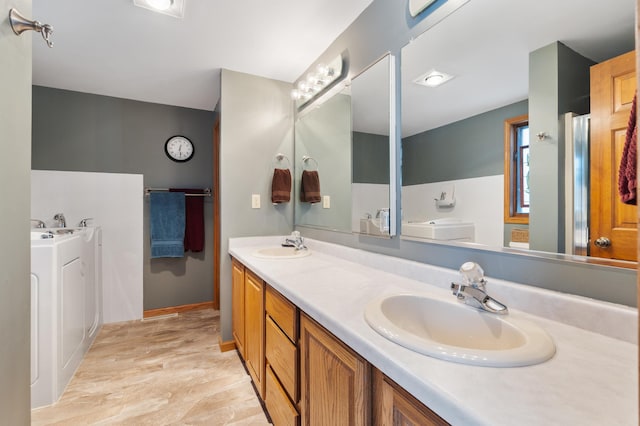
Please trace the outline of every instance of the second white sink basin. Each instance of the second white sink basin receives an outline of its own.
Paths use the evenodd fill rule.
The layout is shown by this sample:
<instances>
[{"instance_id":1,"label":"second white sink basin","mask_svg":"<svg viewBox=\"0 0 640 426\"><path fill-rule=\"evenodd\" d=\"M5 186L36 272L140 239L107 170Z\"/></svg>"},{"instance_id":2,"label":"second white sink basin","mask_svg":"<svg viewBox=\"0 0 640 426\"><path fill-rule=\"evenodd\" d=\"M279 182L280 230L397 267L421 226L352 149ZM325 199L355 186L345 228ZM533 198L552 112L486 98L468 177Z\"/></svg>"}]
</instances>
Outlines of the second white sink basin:
<instances>
[{"instance_id":1,"label":"second white sink basin","mask_svg":"<svg viewBox=\"0 0 640 426\"><path fill-rule=\"evenodd\" d=\"M312 253L309 249L297 250L293 247L277 246L275 247L269 247L260 249L253 253L254 257L269 259L289 259L300 258L308 256Z\"/></svg>"},{"instance_id":2,"label":"second white sink basin","mask_svg":"<svg viewBox=\"0 0 640 426\"><path fill-rule=\"evenodd\" d=\"M492 367L516 367L536 364L549 360L555 353L555 346L549 335L537 325L509 314L504 316L483 312L454 300L450 301L409 294L400 294L385 297L372 301L365 310L365 319L370 326L384 337L411 350L444 360L467 364Z\"/></svg>"}]
</instances>

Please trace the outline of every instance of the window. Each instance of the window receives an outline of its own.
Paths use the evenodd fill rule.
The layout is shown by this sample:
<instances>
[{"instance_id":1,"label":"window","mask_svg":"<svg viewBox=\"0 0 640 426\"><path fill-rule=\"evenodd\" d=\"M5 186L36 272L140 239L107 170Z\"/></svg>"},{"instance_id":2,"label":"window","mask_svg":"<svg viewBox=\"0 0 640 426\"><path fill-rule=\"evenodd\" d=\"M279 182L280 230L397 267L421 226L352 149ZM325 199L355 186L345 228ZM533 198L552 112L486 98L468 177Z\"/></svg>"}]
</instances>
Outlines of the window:
<instances>
[{"instance_id":1,"label":"window","mask_svg":"<svg viewBox=\"0 0 640 426\"><path fill-rule=\"evenodd\" d=\"M505 120L504 127L504 222L524 224L528 222L530 204L529 175L529 160L530 156L529 145L529 136L528 115L523 115Z\"/></svg>"}]
</instances>

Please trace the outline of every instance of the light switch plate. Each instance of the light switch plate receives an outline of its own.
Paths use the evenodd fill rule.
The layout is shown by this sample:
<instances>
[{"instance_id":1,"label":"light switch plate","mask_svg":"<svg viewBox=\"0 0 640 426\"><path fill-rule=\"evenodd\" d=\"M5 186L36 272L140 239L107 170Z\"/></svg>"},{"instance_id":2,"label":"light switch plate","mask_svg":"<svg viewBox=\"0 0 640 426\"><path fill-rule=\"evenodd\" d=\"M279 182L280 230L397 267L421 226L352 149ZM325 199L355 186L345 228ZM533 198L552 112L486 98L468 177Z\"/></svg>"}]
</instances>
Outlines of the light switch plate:
<instances>
[{"instance_id":1,"label":"light switch plate","mask_svg":"<svg viewBox=\"0 0 640 426\"><path fill-rule=\"evenodd\" d=\"M252 209L259 209L260 207L260 194L252 194L252 202L251 200Z\"/></svg>"},{"instance_id":2,"label":"light switch plate","mask_svg":"<svg viewBox=\"0 0 640 426\"><path fill-rule=\"evenodd\" d=\"M328 209L330 208L330 197L329 195L325 195L324 197L323 195L323 208Z\"/></svg>"}]
</instances>

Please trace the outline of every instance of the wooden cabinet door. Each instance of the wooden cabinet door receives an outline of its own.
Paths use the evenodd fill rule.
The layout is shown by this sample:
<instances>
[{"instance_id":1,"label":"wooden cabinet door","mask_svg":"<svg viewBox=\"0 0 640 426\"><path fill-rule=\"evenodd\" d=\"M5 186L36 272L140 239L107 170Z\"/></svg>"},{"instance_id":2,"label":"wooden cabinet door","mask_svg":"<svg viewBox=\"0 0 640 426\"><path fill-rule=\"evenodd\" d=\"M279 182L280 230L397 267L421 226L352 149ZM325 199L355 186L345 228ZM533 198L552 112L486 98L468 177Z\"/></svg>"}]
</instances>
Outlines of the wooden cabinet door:
<instances>
[{"instance_id":1,"label":"wooden cabinet door","mask_svg":"<svg viewBox=\"0 0 640 426\"><path fill-rule=\"evenodd\" d=\"M633 97L636 89L635 50L628 53L593 66L591 70L591 102L590 207L591 222L590 227L590 256L635 261L637 260L637 236L638 214L636 205L623 204L618 193L618 176ZM606 238L611 242L609 247L600 247L594 243L599 238Z\"/></svg>"},{"instance_id":2,"label":"wooden cabinet door","mask_svg":"<svg viewBox=\"0 0 640 426\"><path fill-rule=\"evenodd\" d=\"M244 291L245 269L243 265L236 260L232 258L232 331L236 347L238 352L243 359L245 359L244 340L245 342L245 302Z\"/></svg>"},{"instance_id":3,"label":"wooden cabinet door","mask_svg":"<svg viewBox=\"0 0 640 426\"><path fill-rule=\"evenodd\" d=\"M373 376L374 385L373 406L373 426L441 426L448 425L448 423L390 379L383 375L379 370L375 369Z\"/></svg>"},{"instance_id":4,"label":"wooden cabinet door","mask_svg":"<svg viewBox=\"0 0 640 426\"><path fill-rule=\"evenodd\" d=\"M249 270L245 270L245 361L250 374L255 384L261 398L264 399L264 380L263 382L265 364L264 355L264 289L262 280L256 276Z\"/></svg>"},{"instance_id":5,"label":"wooden cabinet door","mask_svg":"<svg viewBox=\"0 0 640 426\"><path fill-rule=\"evenodd\" d=\"M301 398L300 405L302 425L345 425L354 426L370 424L370 366L365 360L306 315L301 315L300 326L301 374Z\"/></svg>"}]
</instances>

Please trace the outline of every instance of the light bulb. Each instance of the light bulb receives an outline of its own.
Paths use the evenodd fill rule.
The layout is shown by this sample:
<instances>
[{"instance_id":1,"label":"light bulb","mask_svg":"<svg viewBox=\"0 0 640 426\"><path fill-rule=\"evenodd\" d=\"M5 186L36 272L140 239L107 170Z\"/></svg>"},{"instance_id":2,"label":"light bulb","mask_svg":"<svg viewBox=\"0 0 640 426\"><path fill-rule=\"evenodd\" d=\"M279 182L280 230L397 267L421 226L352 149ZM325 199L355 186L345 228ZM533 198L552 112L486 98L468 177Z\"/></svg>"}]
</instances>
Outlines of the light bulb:
<instances>
[{"instance_id":1,"label":"light bulb","mask_svg":"<svg viewBox=\"0 0 640 426\"><path fill-rule=\"evenodd\" d=\"M319 75L323 77L328 75L329 68L324 64L320 63L316 68Z\"/></svg>"},{"instance_id":2,"label":"light bulb","mask_svg":"<svg viewBox=\"0 0 640 426\"><path fill-rule=\"evenodd\" d=\"M291 92L291 98L294 100L298 100L302 97L301 93L297 89L293 89Z\"/></svg>"},{"instance_id":3,"label":"light bulb","mask_svg":"<svg viewBox=\"0 0 640 426\"><path fill-rule=\"evenodd\" d=\"M438 86L444 82L445 78L442 74L434 74L427 76L425 79L425 84L432 87Z\"/></svg>"},{"instance_id":4,"label":"light bulb","mask_svg":"<svg viewBox=\"0 0 640 426\"><path fill-rule=\"evenodd\" d=\"M162 11L169 9L172 5L173 4L173 0L147 0L147 3L153 8Z\"/></svg>"}]
</instances>

